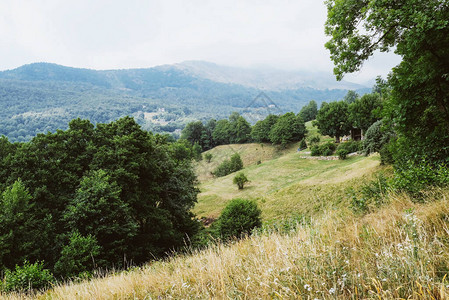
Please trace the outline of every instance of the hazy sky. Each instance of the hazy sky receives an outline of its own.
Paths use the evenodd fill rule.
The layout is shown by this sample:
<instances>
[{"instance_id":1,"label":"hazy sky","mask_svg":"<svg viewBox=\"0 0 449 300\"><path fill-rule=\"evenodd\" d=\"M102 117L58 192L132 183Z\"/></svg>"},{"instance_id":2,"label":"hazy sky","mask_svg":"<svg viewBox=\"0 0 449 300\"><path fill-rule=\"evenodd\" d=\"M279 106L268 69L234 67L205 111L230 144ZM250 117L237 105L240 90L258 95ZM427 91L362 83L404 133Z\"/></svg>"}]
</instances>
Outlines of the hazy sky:
<instances>
[{"instance_id":1,"label":"hazy sky","mask_svg":"<svg viewBox=\"0 0 449 300\"><path fill-rule=\"evenodd\" d=\"M138 68L175 63L187 60L203 60L231 66L256 67L255 66L332 72L332 63L324 46L327 39L322 31L326 16L326 9L322 0L209 0L140 0L0 0L0 70L15 68L21 65L34 62L51 62L68 66L99 69ZM358 83L379 75L384 75L399 61L396 56L380 54L366 64L362 72L345 78Z\"/></svg>"}]
</instances>

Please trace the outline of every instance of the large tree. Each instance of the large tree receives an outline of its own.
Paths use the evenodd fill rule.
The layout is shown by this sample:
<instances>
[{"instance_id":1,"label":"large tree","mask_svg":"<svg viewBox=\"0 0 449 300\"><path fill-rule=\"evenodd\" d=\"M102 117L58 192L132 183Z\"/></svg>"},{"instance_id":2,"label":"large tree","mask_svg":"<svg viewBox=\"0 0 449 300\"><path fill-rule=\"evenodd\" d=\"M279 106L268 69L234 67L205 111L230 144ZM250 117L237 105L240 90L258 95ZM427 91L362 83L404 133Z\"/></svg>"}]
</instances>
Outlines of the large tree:
<instances>
[{"instance_id":1,"label":"large tree","mask_svg":"<svg viewBox=\"0 0 449 300\"><path fill-rule=\"evenodd\" d=\"M389 80L392 89L390 103L388 109L388 117L395 126L401 140L410 155L401 155L410 159L419 160L424 156L433 161L449 161L449 17L449 0L410 0L396 1L358 0L327 0L328 16L324 31L332 38L326 44L335 65L334 72L339 80L347 73L358 71L366 60L377 51L386 52L395 47L395 53L402 57L402 62L392 70Z\"/></svg>"},{"instance_id":2,"label":"large tree","mask_svg":"<svg viewBox=\"0 0 449 300\"><path fill-rule=\"evenodd\" d=\"M360 128L364 132L375 122L381 119L381 111L382 105L380 95L376 93L371 94L366 94L359 98L349 105L350 115L350 119L354 128Z\"/></svg>"},{"instance_id":3,"label":"large tree","mask_svg":"<svg viewBox=\"0 0 449 300\"><path fill-rule=\"evenodd\" d=\"M270 139L273 144L281 144L282 147L284 147L290 142L295 142L299 141L304 138L306 132L305 124L303 120L299 115L295 115L292 111L279 117L276 123L272 127L269 134Z\"/></svg>"},{"instance_id":4,"label":"large tree","mask_svg":"<svg viewBox=\"0 0 449 300\"><path fill-rule=\"evenodd\" d=\"M314 123L318 128L321 134L330 136L335 138L337 143L339 142L341 137L349 133L351 127L351 123L349 119L349 107L348 102L342 101L327 103L323 102L319 111L318 112L316 120Z\"/></svg>"}]
</instances>

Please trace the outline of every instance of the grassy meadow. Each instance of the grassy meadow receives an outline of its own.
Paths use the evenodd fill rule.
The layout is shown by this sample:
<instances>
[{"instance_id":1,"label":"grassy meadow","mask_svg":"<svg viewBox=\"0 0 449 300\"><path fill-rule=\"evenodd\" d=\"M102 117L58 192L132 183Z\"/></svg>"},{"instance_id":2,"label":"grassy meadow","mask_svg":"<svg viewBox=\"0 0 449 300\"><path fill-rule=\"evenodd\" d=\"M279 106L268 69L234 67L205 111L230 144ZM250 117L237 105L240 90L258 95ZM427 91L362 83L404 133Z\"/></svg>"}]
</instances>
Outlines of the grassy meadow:
<instances>
[{"instance_id":1,"label":"grassy meadow","mask_svg":"<svg viewBox=\"0 0 449 300\"><path fill-rule=\"evenodd\" d=\"M186 254L175 254L164 260L152 262L142 267L120 272L107 272L89 280L62 282L45 292L30 294L0 294L3 299L258 299L449 299L449 280L446 276L449 270L449 189L434 189L424 192L419 204L405 194L388 194L383 196L384 206L371 208L367 214L358 214L352 211L348 188L357 189L374 178L377 173L392 173L391 168L380 166L379 156L356 156L343 160L313 160L301 158L296 144L282 150L268 144L221 145L209 151L213 155L212 162L201 161L196 164L200 193L194 212L199 217L217 218L229 200L239 197L255 200L261 209L265 226L242 240L235 240L226 244L218 243L201 250L191 250ZM231 181L235 174L215 179L210 173L221 162L236 152L241 155L245 167L243 171L251 182L240 191Z\"/></svg>"},{"instance_id":2,"label":"grassy meadow","mask_svg":"<svg viewBox=\"0 0 449 300\"><path fill-rule=\"evenodd\" d=\"M114 274L79 283L71 282L59 285L43 294L28 295L18 294L3 295L5 299L29 298L48 299L447 299L449 295L449 284L446 275L449 270L448 228L449 210L449 190L434 190L427 193L424 205L414 203L405 195L389 195L389 205L364 216L355 216L348 208L324 211L319 218L312 218L310 222L267 227L259 233L227 245L218 244L201 251L194 251L190 254L174 256L163 261L151 263L144 267Z\"/></svg>"}]
</instances>

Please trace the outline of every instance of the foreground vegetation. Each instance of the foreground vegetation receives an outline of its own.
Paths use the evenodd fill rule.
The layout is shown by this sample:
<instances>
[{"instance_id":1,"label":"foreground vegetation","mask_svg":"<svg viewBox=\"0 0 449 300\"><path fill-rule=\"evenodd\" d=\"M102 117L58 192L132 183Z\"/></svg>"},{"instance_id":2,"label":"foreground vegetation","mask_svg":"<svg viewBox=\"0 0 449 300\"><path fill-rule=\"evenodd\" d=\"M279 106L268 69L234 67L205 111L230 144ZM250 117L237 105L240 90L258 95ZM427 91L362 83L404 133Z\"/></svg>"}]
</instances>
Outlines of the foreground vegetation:
<instances>
[{"instance_id":1,"label":"foreground vegetation","mask_svg":"<svg viewBox=\"0 0 449 300\"><path fill-rule=\"evenodd\" d=\"M387 299L407 298L418 299L446 299L449 295L449 286L446 276L449 269L449 245L447 240L449 215L449 189L426 191L424 203L416 205L415 200L404 194L393 194L385 198L389 205L363 216L354 215L351 209L327 210L319 217L306 221L299 219L275 223L265 227L248 238L225 245L217 244L200 251L195 251L190 255L177 256L139 268L79 283L74 282L58 285L44 294L27 295L11 294L2 296L6 298L77 299L110 299L145 298L180 299L239 298L243 299L272 298L346 299L350 298Z\"/></svg>"}]
</instances>

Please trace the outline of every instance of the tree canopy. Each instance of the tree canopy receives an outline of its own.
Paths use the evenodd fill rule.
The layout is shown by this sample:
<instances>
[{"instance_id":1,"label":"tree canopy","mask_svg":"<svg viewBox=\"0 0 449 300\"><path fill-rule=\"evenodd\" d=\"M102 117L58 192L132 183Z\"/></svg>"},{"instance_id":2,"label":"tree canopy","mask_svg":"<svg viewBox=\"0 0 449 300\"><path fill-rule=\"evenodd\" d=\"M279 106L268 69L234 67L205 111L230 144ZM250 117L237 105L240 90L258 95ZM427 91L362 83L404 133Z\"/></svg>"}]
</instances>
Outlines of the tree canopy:
<instances>
[{"instance_id":1,"label":"tree canopy","mask_svg":"<svg viewBox=\"0 0 449 300\"><path fill-rule=\"evenodd\" d=\"M334 72L339 80L347 73L358 71L366 60L377 51L387 52L394 48L395 53L402 57L402 62L394 68L389 77L389 83L391 87L391 95L386 112L386 116L399 134L398 138L404 152L401 156L416 161L424 157L433 161L449 161L449 15L449 0L431 0L427 1L417 0L393 1L357 0L327 0L328 15L324 30L330 39L326 44L335 65Z\"/></svg>"}]
</instances>

